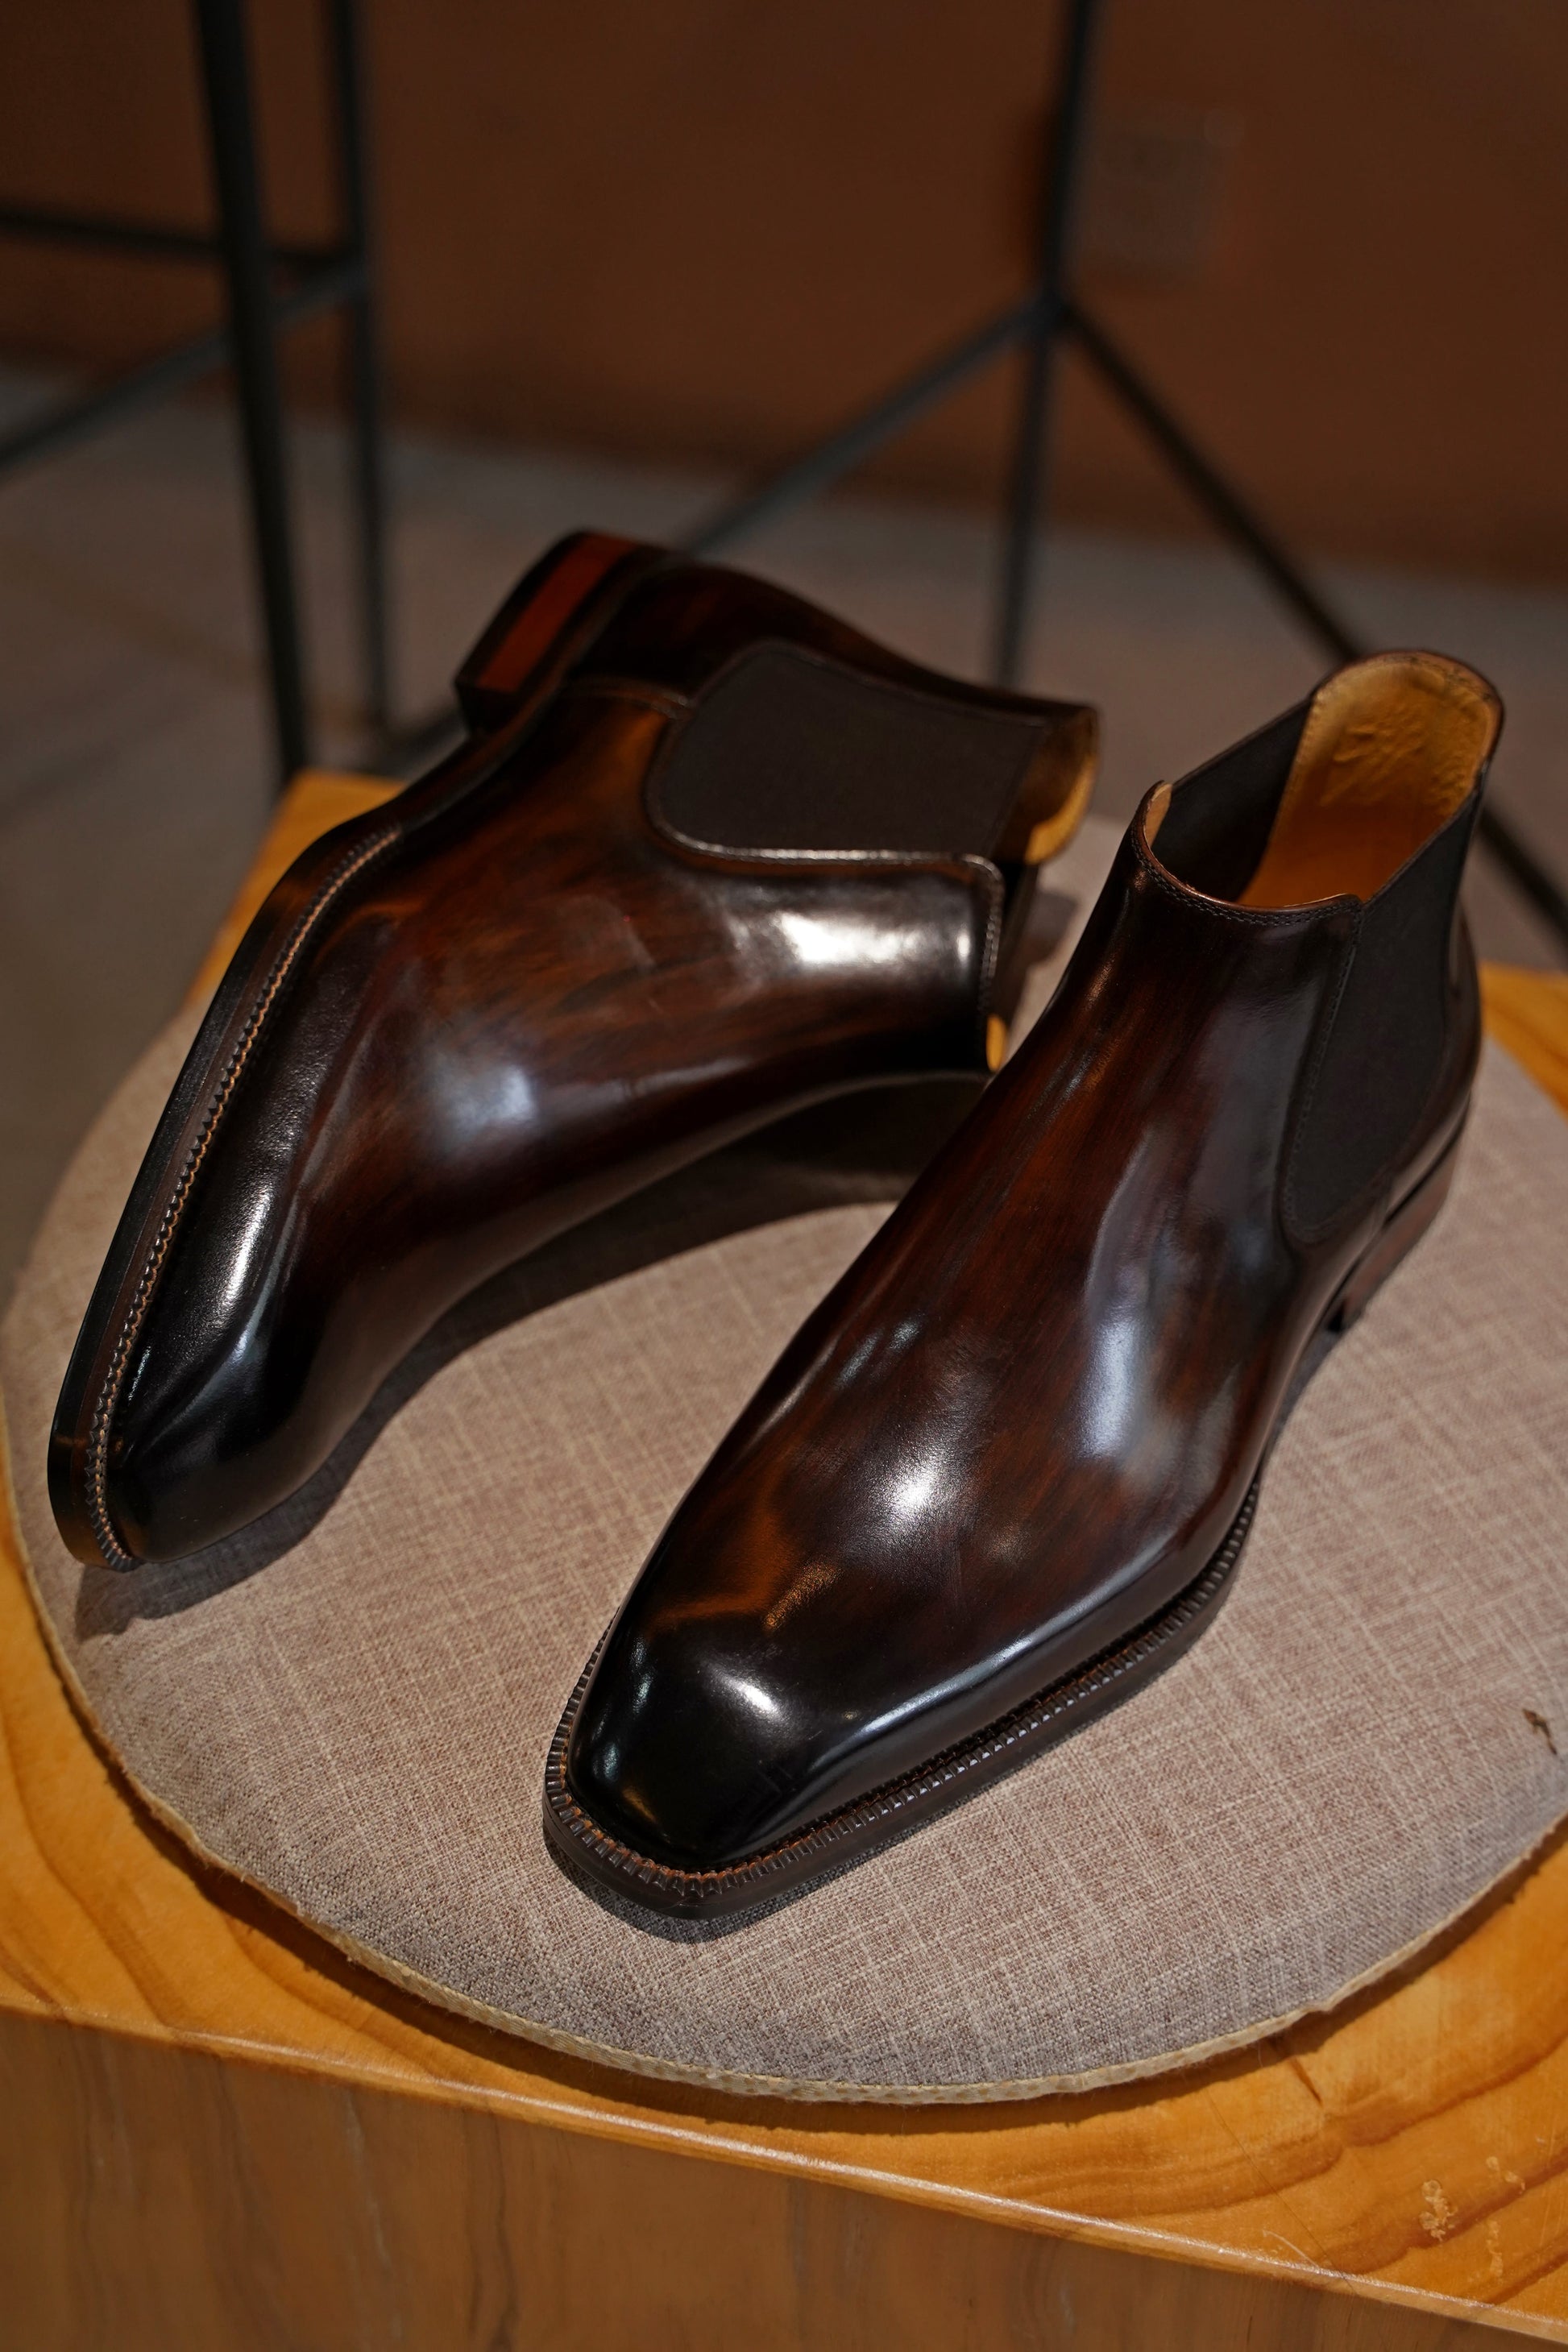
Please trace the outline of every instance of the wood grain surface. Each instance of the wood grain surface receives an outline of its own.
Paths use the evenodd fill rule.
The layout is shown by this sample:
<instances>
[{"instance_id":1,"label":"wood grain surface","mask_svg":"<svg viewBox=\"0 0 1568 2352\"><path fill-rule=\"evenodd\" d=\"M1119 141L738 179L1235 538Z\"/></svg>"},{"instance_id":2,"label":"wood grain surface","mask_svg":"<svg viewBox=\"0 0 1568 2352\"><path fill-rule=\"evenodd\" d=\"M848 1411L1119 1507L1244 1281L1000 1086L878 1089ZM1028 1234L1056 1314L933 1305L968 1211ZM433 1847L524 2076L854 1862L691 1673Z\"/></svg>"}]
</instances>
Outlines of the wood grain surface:
<instances>
[{"instance_id":1,"label":"wood grain surface","mask_svg":"<svg viewBox=\"0 0 1568 2352\"><path fill-rule=\"evenodd\" d=\"M0 2347L302 2346L687 2345L719 2340L743 2304L753 2347L834 2343L1437 2347L1500 2327L1568 2342L1568 1851L1562 1836L1426 1958L1376 1991L1239 2056L1150 2085L1004 2108L921 2111L747 2103L586 2067L429 2010L355 1969L261 1899L197 1866L145 1816L71 1713L31 1615L8 1517L0 1528ZM1488 972L1488 1018L1568 1109L1568 982ZM248 906L311 833L374 803L382 787L318 775L295 784L245 895Z\"/></svg>"}]
</instances>

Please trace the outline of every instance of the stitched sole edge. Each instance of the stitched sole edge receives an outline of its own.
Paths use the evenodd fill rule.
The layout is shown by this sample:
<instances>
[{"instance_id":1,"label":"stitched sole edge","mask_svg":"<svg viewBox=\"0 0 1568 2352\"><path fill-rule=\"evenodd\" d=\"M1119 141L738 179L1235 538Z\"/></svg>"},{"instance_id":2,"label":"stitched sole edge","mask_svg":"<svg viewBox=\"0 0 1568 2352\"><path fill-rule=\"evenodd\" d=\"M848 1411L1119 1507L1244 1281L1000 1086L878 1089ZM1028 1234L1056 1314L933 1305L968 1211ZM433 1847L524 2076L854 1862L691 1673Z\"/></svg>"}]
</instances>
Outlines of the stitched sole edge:
<instances>
[{"instance_id":1,"label":"stitched sole edge","mask_svg":"<svg viewBox=\"0 0 1568 2352\"><path fill-rule=\"evenodd\" d=\"M1179 1655L1227 1591L1251 1525L1268 1458L1313 1366L1316 1346L1343 1330L1425 1234L1447 1195L1468 1115L1468 1096L1456 1129L1436 1160L1391 1213L1325 1310L1313 1339L1305 1347L1251 1486L1224 1542L1202 1573L1166 1609L1129 1637L984 1730L779 1844L727 1869L696 1874L671 1869L609 1837L572 1795L564 1759L578 1711L607 1635L602 1636L573 1692L547 1754L543 1810L546 1838L567 1869L664 1915L714 1917L753 1907L860 1856L950 1806L1131 1693ZM1359 1271L1370 1265L1377 1269L1365 1293L1345 1312Z\"/></svg>"},{"instance_id":2,"label":"stitched sole edge","mask_svg":"<svg viewBox=\"0 0 1568 2352\"><path fill-rule=\"evenodd\" d=\"M1328 1992L1223 2035L1072 2074L964 2080L881 2082L757 2073L667 2057L582 2035L464 1994L314 1915L214 1846L176 1809L144 1782L100 1721L49 1612L16 1510L12 1443L0 1398L0 1484L16 1535L16 1559L46 1647L83 1732L124 1791L178 1842L199 1865L231 1877L381 1980L442 2011L569 2058L628 2073L636 2078L710 2090L736 2098L771 2097L796 2106L887 2105L903 2108L998 2105L1157 2080L1248 2049L1307 2019L1322 2017L1424 1958L1461 1923L1473 1923L1484 1906L1516 1893L1562 1833L1564 1815L1559 1812L1519 1853L1482 1881L1443 1917Z\"/></svg>"},{"instance_id":3,"label":"stitched sole edge","mask_svg":"<svg viewBox=\"0 0 1568 2352\"><path fill-rule=\"evenodd\" d=\"M199 1090L208 1108L175 1175L171 1162L159 1183L166 1202L155 1233L137 1255L141 1272L131 1303L122 1313L111 1360L99 1382L83 1390L73 1414L77 1432L85 1434L80 1505L104 1565L121 1570L136 1570L141 1560L121 1544L112 1526L107 1500L109 1450L114 1415L129 1361L194 1181L284 980L316 927L347 884L426 818L479 787L511 755L553 682L560 658L574 658L612 615L646 571L657 567L658 551L647 550L656 562L625 567L630 575L617 582L614 571L563 623L554 645L562 650L555 663L542 659L512 719L489 735L470 739L475 766L426 803L404 809L377 827L325 876L260 973L252 978L240 1003L246 1009L243 1029L221 1067L215 1055ZM228 1030L240 1007L233 1007L224 1024Z\"/></svg>"},{"instance_id":4,"label":"stitched sole edge","mask_svg":"<svg viewBox=\"0 0 1568 2352\"><path fill-rule=\"evenodd\" d=\"M245 1024L227 1061L211 1087L207 1110L168 1199L154 1238L146 1252L137 1288L121 1325L111 1362L91 1407L85 1462L85 1505L89 1521L108 1565L130 1569L138 1563L117 1539L108 1513L107 1485L110 1431L129 1361L185 1203L227 1105L258 1039L268 1011L314 929L345 887L399 837L398 828L389 824L335 868L295 924L256 991Z\"/></svg>"},{"instance_id":5,"label":"stitched sole edge","mask_svg":"<svg viewBox=\"0 0 1568 2352\"><path fill-rule=\"evenodd\" d=\"M544 1782L544 1825L548 1840L567 1868L667 1916L715 1917L754 1907L864 1855L994 1780L1152 1679L1194 1640L1229 1589L1253 1521L1262 1475L1255 1479L1222 1545L1204 1570L1165 1609L1128 1637L975 1734L771 1848L723 1869L692 1873L661 1864L607 1835L570 1790L565 1753L603 1643L602 1638L580 1676L550 1746Z\"/></svg>"}]
</instances>

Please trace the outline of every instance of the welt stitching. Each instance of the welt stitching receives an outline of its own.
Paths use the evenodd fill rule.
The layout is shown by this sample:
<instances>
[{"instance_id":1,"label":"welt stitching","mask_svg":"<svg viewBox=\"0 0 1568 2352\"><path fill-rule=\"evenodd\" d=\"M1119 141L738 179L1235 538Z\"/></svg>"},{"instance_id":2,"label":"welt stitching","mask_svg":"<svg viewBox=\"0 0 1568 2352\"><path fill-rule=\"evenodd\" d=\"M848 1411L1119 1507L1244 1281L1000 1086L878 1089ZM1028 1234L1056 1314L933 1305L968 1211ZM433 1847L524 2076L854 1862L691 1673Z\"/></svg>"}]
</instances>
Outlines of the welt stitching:
<instances>
[{"instance_id":1,"label":"welt stitching","mask_svg":"<svg viewBox=\"0 0 1568 2352\"><path fill-rule=\"evenodd\" d=\"M175 1189L164 1209L94 1410L89 1436L89 1501L95 1534L107 1558L129 1565L132 1558L117 1540L109 1518L106 1490L110 1426L129 1360L189 1193L267 1015L313 926L347 882L397 836L398 828L392 824L363 845L325 879L313 900L301 911L271 971L263 995L252 1010L223 1074Z\"/></svg>"},{"instance_id":2,"label":"welt stitching","mask_svg":"<svg viewBox=\"0 0 1568 2352\"><path fill-rule=\"evenodd\" d=\"M971 1772L1071 1709L1075 1700L1090 1696L1123 1676L1211 1603L1234 1570L1255 1515L1260 1480L1255 1480L1224 1542L1206 1568L1161 1618L966 1741L761 1853L720 1869L692 1872L653 1863L601 1831L570 1792L564 1770L565 1746L599 1653L586 1666L552 1742L547 1764L547 1786L552 1810L566 1830L618 1872L674 1890L756 1882L765 1897L767 1879L797 1855L828 1850L854 1832L869 1815L893 1813Z\"/></svg>"},{"instance_id":3,"label":"welt stitching","mask_svg":"<svg viewBox=\"0 0 1568 2352\"><path fill-rule=\"evenodd\" d=\"M608 1837L593 1823L574 1799L564 1800L568 1826L616 1866L670 1885L715 1885L754 1878L761 1881L795 1853L832 1846L858 1826L868 1811L891 1811L942 1784L961 1779L1070 1706L1074 1698L1089 1696L1120 1678L1186 1621L1194 1600L1189 1594L1187 1609L1179 1606L1159 1628L1132 1642L1098 1670L1091 1668L1076 1676L1047 1704L1046 1694L1027 1710L1027 1720L1008 1729L999 1725L973 1748L946 1760L934 1761L907 1782L894 1782L841 1813L751 1859L713 1872L687 1872L663 1865L645 1865L630 1848Z\"/></svg>"},{"instance_id":4,"label":"welt stitching","mask_svg":"<svg viewBox=\"0 0 1568 2352\"><path fill-rule=\"evenodd\" d=\"M1004 922L1004 892L999 875L995 875L995 887L987 891L986 924L977 995L975 1031L976 1048L983 1062L988 1061L989 1009L1000 959Z\"/></svg>"},{"instance_id":5,"label":"welt stitching","mask_svg":"<svg viewBox=\"0 0 1568 2352\"><path fill-rule=\"evenodd\" d=\"M131 1349L143 1319L152 1287L167 1253L174 1226L219 1118L254 1045L261 1023L313 924L345 884L403 832L402 824L395 823L365 843L322 883L316 898L302 910L275 967L264 996L248 1019L174 1194L166 1209L89 1424L88 1512L105 1559L129 1568L134 1561L114 1538L108 1516L106 1496L109 1429ZM537 670L531 693L526 680L511 720L503 724L487 746L488 755L460 788L468 791L486 781L517 750L525 731L516 724L526 711L531 720L538 705ZM635 587L663 567L662 558L626 581L612 599L607 593L614 572L573 617L590 610L599 614L597 626L572 643L583 652Z\"/></svg>"}]
</instances>

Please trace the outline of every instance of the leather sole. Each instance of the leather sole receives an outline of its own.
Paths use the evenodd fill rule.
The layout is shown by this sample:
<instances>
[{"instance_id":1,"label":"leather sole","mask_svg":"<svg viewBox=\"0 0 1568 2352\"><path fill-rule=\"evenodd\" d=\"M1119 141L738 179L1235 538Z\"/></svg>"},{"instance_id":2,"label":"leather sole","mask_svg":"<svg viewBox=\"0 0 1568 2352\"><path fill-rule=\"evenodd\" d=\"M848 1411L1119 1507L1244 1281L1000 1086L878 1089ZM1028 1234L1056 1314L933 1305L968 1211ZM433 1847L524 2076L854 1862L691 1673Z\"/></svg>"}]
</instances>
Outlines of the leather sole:
<instances>
[{"instance_id":1,"label":"leather sole","mask_svg":"<svg viewBox=\"0 0 1568 2352\"><path fill-rule=\"evenodd\" d=\"M580 1677L551 1743L545 1770L543 1823L548 1843L570 1873L663 1916L712 1919L741 1913L805 1886L867 1855L992 1783L1150 1683L1197 1640L1230 1591L1253 1520L1263 1474L1261 1465L1224 1541L1200 1574L1168 1605L1134 1632L980 1732L777 1844L721 1869L689 1872L658 1863L607 1835L575 1800L567 1779L566 1757L575 1722L604 1643L599 1643ZM1457 1133L1437 1161L1395 1208L1336 1293L1301 1358L1301 1375L1289 1391L1263 1457L1265 1465L1321 1340L1349 1329L1379 1287L1435 1221L1453 1182L1461 1137Z\"/></svg>"}]
</instances>

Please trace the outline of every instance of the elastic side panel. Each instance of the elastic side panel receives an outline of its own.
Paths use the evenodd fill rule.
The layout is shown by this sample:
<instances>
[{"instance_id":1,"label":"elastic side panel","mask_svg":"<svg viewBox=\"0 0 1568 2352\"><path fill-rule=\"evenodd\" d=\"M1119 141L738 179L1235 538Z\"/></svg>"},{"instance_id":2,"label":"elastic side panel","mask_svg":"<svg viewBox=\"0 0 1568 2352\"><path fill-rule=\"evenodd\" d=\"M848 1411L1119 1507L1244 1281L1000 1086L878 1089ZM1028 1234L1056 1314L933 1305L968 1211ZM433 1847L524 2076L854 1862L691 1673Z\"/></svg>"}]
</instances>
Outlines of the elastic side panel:
<instances>
[{"instance_id":1,"label":"elastic side panel","mask_svg":"<svg viewBox=\"0 0 1568 2352\"><path fill-rule=\"evenodd\" d=\"M1154 845L1159 860L1175 877L1210 896L1228 899L1239 898L1261 861L1310 707L1304 702L1175 786Z\"/></svg>"},{"instance_id":2,"label":"elastic side panel","mask_svg":"<svg viewBox=\"0 0 1568 2352\"><path fill-rule=\"evenodd\" d=\"M1411 1144L1441 1069L1450 1028L1450 948L1460 880L1479 804L1479 794L1363 912L1347 976L1302 1110L1291 1153L1285 1194L1286 1219L1303 1239L1325 1231L1397 1168L1403 1151Z\"/></svg>"},{"instance_id":3,"label":"elastic side panel","mask_svg":"<svg viewBox=\"0 0 1568 2352\"><path fill-rule=\"evenodd\" d=\"M682 730L655 785L659 813L672 828L699 842L735 849L992 853L1003 835L1013 803L1050 720L967 707L874 678L799 649L765 645L745 656L714 685Z\"/></svg>"}]
</instances>

